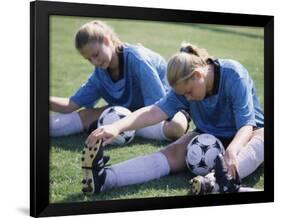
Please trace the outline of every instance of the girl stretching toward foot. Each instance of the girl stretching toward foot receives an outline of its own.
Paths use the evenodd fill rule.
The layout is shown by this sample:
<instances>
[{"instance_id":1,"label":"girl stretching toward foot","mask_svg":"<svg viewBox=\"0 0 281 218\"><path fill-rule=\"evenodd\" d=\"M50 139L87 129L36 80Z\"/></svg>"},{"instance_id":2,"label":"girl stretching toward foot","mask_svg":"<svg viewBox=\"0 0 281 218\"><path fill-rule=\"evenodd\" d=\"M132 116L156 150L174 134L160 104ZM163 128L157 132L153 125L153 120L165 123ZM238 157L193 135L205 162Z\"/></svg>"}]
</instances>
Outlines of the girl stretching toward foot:
<instances>
[{"instance_id":1,"label":"girl stretching toward foot","mask_svg":"<svg viewBox=\"0 0 281 218\"><path fill-rule=\"evenodd\" d=\"M264 116L259 103L253 81L248 72L241 64L234 60L222 59L212 59L206 51L191 44L183 44L179 52L172 56L168 63L167 72L168 82L172 88L166 96L153 105L142 108L136 111L129 116L111 125L101 127L92 132L86 141L87 146L97 148L97 155L91 169L93 174L93 178L85 178L84 182L96 193L116 187L142 183L162 177L172 173L176 173L187 169L185 161L186 146L192 138L201 133L212 134L221 140L226 149L224 157L228 173L234 178L240 177L242 179L254 172L264 159ZM155 153L135 158L112 166L108 168L104 168L102 159L103 155L103 147L98 145L102 139L106 145L122 131L141 128L157 123L172 117L181 109L188 110L196 126L195 130L189 132L160 151ZM206 180L196 180L200 187L207 181L215 183L215 177L209 173ZM211 189L206 190L206 192L217 191L214 184ZM90 152L86 147L85 151Z\"/></svg>"}]
</instances>

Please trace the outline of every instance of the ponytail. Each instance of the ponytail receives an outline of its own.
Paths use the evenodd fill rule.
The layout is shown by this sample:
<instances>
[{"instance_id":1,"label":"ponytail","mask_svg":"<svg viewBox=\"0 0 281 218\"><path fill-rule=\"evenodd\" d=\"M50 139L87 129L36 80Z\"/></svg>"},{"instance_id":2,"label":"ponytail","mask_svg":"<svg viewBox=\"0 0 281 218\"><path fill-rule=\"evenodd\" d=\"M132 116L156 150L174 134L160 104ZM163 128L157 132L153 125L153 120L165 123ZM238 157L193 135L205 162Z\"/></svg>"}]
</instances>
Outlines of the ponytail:
<instances>
[{"instance_id":1,"label":"ponytail","mask_svg":"<svg viewBox=\"0 0 281 218\"><path fill-rule=\"evenodd\" d=\"M189 43L182 43L181 47L180 48L180 52L179 52L172 56L168 62L167 71L167 75L168 81L171 87L175 85L179 82L190 78L193 74L194 70L199 67L203 67L207 65L208 64L208 60L211 58L206 50L201 48L196 47L196 46Z\"/></svg>"},{"instance_id":2,"label":"ponytail","mask_svg":"<svg viewBox=\"0 0 281 218\"><path fill-rule=\"evenodd\" d=\"M183 52L188 54L197 56L198 57L202 60L202 64L205 64L206 65L208 61L209 58L210 60L210 57L207 51L206 50L206 49L196 47L196 46L189 43L182 43L180 50L180 52Z\"/></svg>"}]
</instances>

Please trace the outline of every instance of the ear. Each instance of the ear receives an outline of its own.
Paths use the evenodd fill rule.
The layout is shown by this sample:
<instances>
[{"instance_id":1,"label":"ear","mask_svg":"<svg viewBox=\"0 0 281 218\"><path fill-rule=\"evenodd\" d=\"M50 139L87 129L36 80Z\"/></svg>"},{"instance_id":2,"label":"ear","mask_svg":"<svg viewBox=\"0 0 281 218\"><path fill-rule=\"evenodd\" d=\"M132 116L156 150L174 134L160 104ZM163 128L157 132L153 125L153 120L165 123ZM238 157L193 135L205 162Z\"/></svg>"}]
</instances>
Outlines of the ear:
<instances>
[{"instance_id":1,"label":"ear","mask_svg":"<svg viewBox=\"0 0 281 218\"><path fill-rule=\"evenodd\" d=\"M200 79L202 76L201 72L196 70L194 73L193 78L196 79Z\"/></svg>"},{"instance_id":2,"label":"ear","mask_svg":"<svg viewBox=\"0 0 281 218\"><path fill-rule=\"evenodd\" d=\"M110 43L110 39L108 35L105 35L103 38L103 43L108 46Z\"/></svg>"}]
</instances>

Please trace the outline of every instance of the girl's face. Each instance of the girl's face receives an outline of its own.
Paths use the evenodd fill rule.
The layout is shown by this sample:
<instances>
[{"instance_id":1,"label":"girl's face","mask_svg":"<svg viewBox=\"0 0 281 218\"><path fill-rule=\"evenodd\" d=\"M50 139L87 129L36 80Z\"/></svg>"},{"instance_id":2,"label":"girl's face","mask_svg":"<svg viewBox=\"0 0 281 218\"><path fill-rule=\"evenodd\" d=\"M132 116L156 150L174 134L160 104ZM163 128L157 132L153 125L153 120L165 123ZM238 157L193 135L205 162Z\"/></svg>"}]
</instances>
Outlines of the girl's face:
<instances>
[{"instance_id":1,"label":"girl's face","mask_svg":"<svg viewBox=\"0 0 281 218\"><path fill-rule=\"evenodd\" d=\"M103 43L95 42L90 42L83 46L80 50L81 55L86 59L92 64L97 67L100 67L104 69L109 68L112 60L113 52L111 47L109 43L106 43L109 41L105 41L105 39Z\"/></svg>"},{"instance_id":2,"label":"girl's face","mask_svg":"<svg viewBox=\"0 0 281 218\"><path fill-rule=\"evenodd\" d=\"M195 71L192 77L179 83L173 87L174 91L178 94L180 95L184 95L185 97L188 101L195 100L197 101L202 100L205 98L206 94L206 84L205 80L203 76L199 71Z\"/></svg>"}]
</instances>

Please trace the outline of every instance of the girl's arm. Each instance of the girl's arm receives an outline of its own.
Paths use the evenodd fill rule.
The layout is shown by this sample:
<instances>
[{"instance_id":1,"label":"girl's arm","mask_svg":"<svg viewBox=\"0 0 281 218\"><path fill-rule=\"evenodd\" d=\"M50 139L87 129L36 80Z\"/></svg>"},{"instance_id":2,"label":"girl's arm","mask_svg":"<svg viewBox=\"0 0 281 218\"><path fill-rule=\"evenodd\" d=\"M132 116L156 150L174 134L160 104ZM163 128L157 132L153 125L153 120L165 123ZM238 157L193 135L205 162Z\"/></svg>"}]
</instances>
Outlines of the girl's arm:
<instances>
[{"instance_id":1,"label":"girl's arm","mask_svg":"<svg viewBox=\"0 0 281 218\"><path fill-rule=\"evenodd\" d=\"M50 99L50 109L53 111L63 113L70 113L80 108L80 106L75 103L68 98L57 97L51 96Z\"/></svg>"},{"instance_id":2,"label":"girl's arm","mask_svg":"<svg viewBox=\"0 0 281 218\"><path fill-rule=\"evenodd\" d=\"M251 138L253 134L253 126L247 125L242 127L241 127L235 135L235 136L231 142L228 146L226 150L225 157L225 161L228 168L228 172L235 178L236 177L237 165L236 159L237 155L242 148L242 147L246 145Z\"/></svg>"},{"instance_id":3,"label":"girl's arm","mask_svg":"<svg viewBox=\"0 0 281 218\"><path fill-rule=\"evenodd\" d=\"M228 93L232 108L235 119L235 125L238 130L235 135L232 141L226 150L225 159L226 164L229 172L234 178L236 175L237 164L236 159L237 155L243 146L245 146L249 141L253 134L253 128L256 124L255 115L255 104L253 100L253 92L254 88L253 86L253 82L248 73L241 65L237 64L236 65L240 66L239 69L235 69L238 71L243 70L239 74L235 72L226 85L228 85L229 89L229 93Z\"/></svg>"},{"instance_id":4,"label":"girl's arm","mask_svg":"<svg viewBox=\"0 0 281 218\"><path fill-rule=\"evenodd\" d=\"M134 112L130 115L125 117L110 125L106 125L97 129L90 134L85 143L86 143L88 147L92 147L96 142L97 140L102 139L104 140L104 145L109 144L111 143L115 136L116 137L121 132L130 130L137 129L152 125L160 122L168 118L166 114L157 106L155 105L151 105L153 106L148 106L140 109Z\"/></svg>"}]
</instances>

